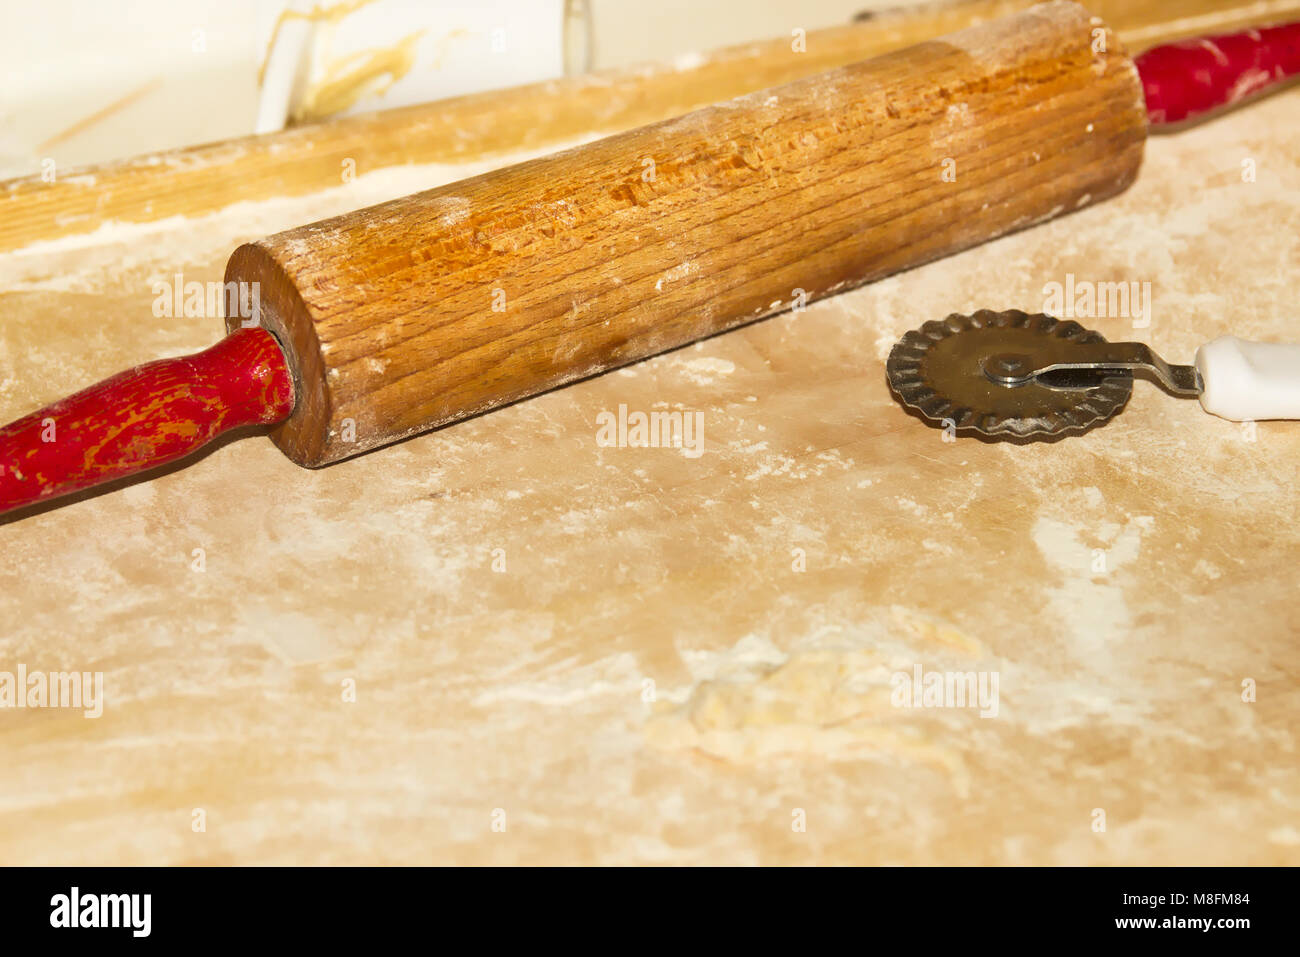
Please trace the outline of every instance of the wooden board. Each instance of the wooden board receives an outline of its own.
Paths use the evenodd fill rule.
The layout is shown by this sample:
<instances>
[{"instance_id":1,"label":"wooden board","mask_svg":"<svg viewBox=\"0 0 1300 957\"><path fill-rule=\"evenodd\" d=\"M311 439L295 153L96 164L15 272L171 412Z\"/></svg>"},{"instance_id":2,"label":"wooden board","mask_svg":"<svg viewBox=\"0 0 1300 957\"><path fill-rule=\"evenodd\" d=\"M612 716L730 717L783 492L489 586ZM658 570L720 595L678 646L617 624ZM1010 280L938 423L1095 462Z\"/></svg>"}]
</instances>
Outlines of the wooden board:
<instances>
[{"instance_id":1,"label":"wooden board","mask_svg":"<svg viewBox=\"0 0 1300 957\"><path fill-rule=\"evenodd\" d=\"M297 469L262 437L224 444L188 467L0 526L0 669L102 671L106 694L101 718L57 709L0 710L0 859L5 863L1090 863L1299 863L1294 570L1300 560L1300 424L1231 425L1139 383L1129 409L1104 429L1032 448L945 440L899 409L885 388L882 360L901 332L956 310L1042 306L1048 282L1150 282L1149 326L1112 315L1087 321L1111 337L1143 338L1175 362L1218 333L1294 340L1300 209L1300 91L1292 90L1204 127L1152 140L1136 186L1112 201L792 313L321 471ZM0 417L8 419L134 362L202 348L222 333L218 316L157 317L158 283L216 281L236 243L374 200L481 171L472 164L399 169L320 192L40 244L0 259ZM999 674L999 713L892 707L892 677L923 670ZM599 416L620 410L701 412L704 453L601 445Z\"/></svg>"}]
</instances>

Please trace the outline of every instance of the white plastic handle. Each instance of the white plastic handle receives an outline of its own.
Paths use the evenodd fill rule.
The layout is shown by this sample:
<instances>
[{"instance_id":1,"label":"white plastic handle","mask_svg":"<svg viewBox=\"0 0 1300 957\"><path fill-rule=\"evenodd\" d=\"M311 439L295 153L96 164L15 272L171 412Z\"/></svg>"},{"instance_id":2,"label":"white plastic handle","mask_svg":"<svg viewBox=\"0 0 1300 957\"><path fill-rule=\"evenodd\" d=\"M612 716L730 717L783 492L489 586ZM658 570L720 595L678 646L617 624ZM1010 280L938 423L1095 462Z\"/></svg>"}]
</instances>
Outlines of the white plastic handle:
<instances>
[{"instance_id":1,"label":"white plastic handle","mask_svg":"<svg viewBox=\"0 0 1300 957\"><path fill-rule=\"evenodd\" d=\"M1223 336L1200 347L1196 353L1195 364L1205 386L1199 400L1206 411L1233 421L1254 421L1272 419L1300 419L1300 344L1265 343L1242 340L1232 336Z\"/></svg>"}]
</instances>

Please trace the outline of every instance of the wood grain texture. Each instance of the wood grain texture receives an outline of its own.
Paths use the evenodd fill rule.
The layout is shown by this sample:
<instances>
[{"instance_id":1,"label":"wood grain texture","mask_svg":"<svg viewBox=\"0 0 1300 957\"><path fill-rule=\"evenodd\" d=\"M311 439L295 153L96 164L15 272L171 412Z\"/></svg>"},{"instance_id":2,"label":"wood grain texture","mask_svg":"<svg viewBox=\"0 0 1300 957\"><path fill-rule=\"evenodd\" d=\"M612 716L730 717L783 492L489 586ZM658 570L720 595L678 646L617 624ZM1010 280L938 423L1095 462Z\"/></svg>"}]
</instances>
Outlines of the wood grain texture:
<instances>
[{"instance_id":1,"label":"wood grain texture","mask_svg":"<svg viewBox=\"0 0 1300 957\"><path fill-rule=\"evenodd\" d=\"M300 195L340 186L344 161L352 161L358 174L409 164L455 163L562 144L593 133L613 133L654 122L718 101L843 66L1026 8L1030 0L972 0L876 15L869 20L808 32L802 52L793 50L791 36L728 48L682 64L648 65L573 77L203 145L74 170L61 170L53 183L34 175L0 185L0 252L41 240L90 233L107 221L154 222L175 215L197 215L244 201ZM1107 21L1132 53L1175 39L1300 18L1300 0L1090 0L1087 8Z\"/></svg>"},{"instance_id":2,"label":"wood grain texture","mask_svg":"<svg viewBox=\"0 0 1300 957\"><path fill-rule=\"evenodd\" d=\"M1111 196L1131 183L1140 163L1146 123L1137 73L1112 36L1103 52L1094 52L1095 19L1077 4L1059 2L934 41L542 159L279 234L235 250L225 281L261 283L263 323L283 341L299 383L299 405L272 437L294 461L311 466L325 464L675 347L958 250Z\"/></svg>"},{"instance_id":3,"label":"wood grain texture","mask_svg":"<svg viewBox=\"0 0 1300 957\"><path fill-rule=\"evenodd\" d=\"M0 428L0 512L52 499L173 462L202 448L224 432L247 425L270 424L284 419L293 407L292 382L275 339L260 328L238 329L213 347L197 354L147 363L128 370Z\"/></svg>"}]
</instances>

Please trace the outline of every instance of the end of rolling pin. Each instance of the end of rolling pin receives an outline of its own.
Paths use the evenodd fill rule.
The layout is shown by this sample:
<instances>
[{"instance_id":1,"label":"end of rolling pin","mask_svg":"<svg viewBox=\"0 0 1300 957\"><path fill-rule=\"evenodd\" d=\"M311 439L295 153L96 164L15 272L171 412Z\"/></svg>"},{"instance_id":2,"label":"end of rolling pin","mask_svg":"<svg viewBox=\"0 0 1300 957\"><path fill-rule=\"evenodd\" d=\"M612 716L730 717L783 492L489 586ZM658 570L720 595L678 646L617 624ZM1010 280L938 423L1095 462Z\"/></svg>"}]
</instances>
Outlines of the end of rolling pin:
<instances>
[{"instance_id":1,"label":"end of rolling pin","mask_svg":"<svg viewBox=\"0 0 1300 957\"><path fill-rule=\"evenodd\" d=\"M288 417L294 406L294 383L277 340L262 328L239 329L205 352L141 364L0 428L0 513L62 496L168 464L194 452L224 433L241 426L274 424Z\"/></svg>"},{"instance_id":2,"label":"end of rolling pin","mask_svg":"<svg viewBox=\"0 0 1300 957\"><path fill-rule=\"evenodd\" d=\"M1154 47L1134 58L1142 83L1151 127L1158 129L1192 123L1250 98L1268 92L1300 74L1300 21L1271 27L1248 30L1233 34L1195 38Z\"/></svg>"}]
</instances>

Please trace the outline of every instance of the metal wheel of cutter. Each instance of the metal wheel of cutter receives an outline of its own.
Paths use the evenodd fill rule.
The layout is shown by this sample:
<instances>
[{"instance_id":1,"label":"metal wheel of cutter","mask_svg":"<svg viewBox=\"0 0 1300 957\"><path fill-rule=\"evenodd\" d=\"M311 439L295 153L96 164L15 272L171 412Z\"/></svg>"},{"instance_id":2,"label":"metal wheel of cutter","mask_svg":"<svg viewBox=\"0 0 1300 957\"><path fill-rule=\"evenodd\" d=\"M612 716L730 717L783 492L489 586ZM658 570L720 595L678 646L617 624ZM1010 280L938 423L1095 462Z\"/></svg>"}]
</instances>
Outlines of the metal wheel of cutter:
<instances>
[{"instance_id":1,"label":"metal wheel of cutter","mask_svg":"<svg viewBox=\"0 0 1300 957\"><path fill-rule=\"evenodd\" d=\"M1014 310L1002 312L982 310L969 316L954 314L941 321L931 321L905 335L892 349L886 367L889 384L900 401L936 425L953 426L959 431L1002 438L1042 439L1085 431L1110 418L1126 404L1132 392L1133 373L1126 369L1067 369L1024 377L1023 372L1086 361L1089 345L1107 342L1101 335L1074 322Z\"/></svg>"}]
</instances>

